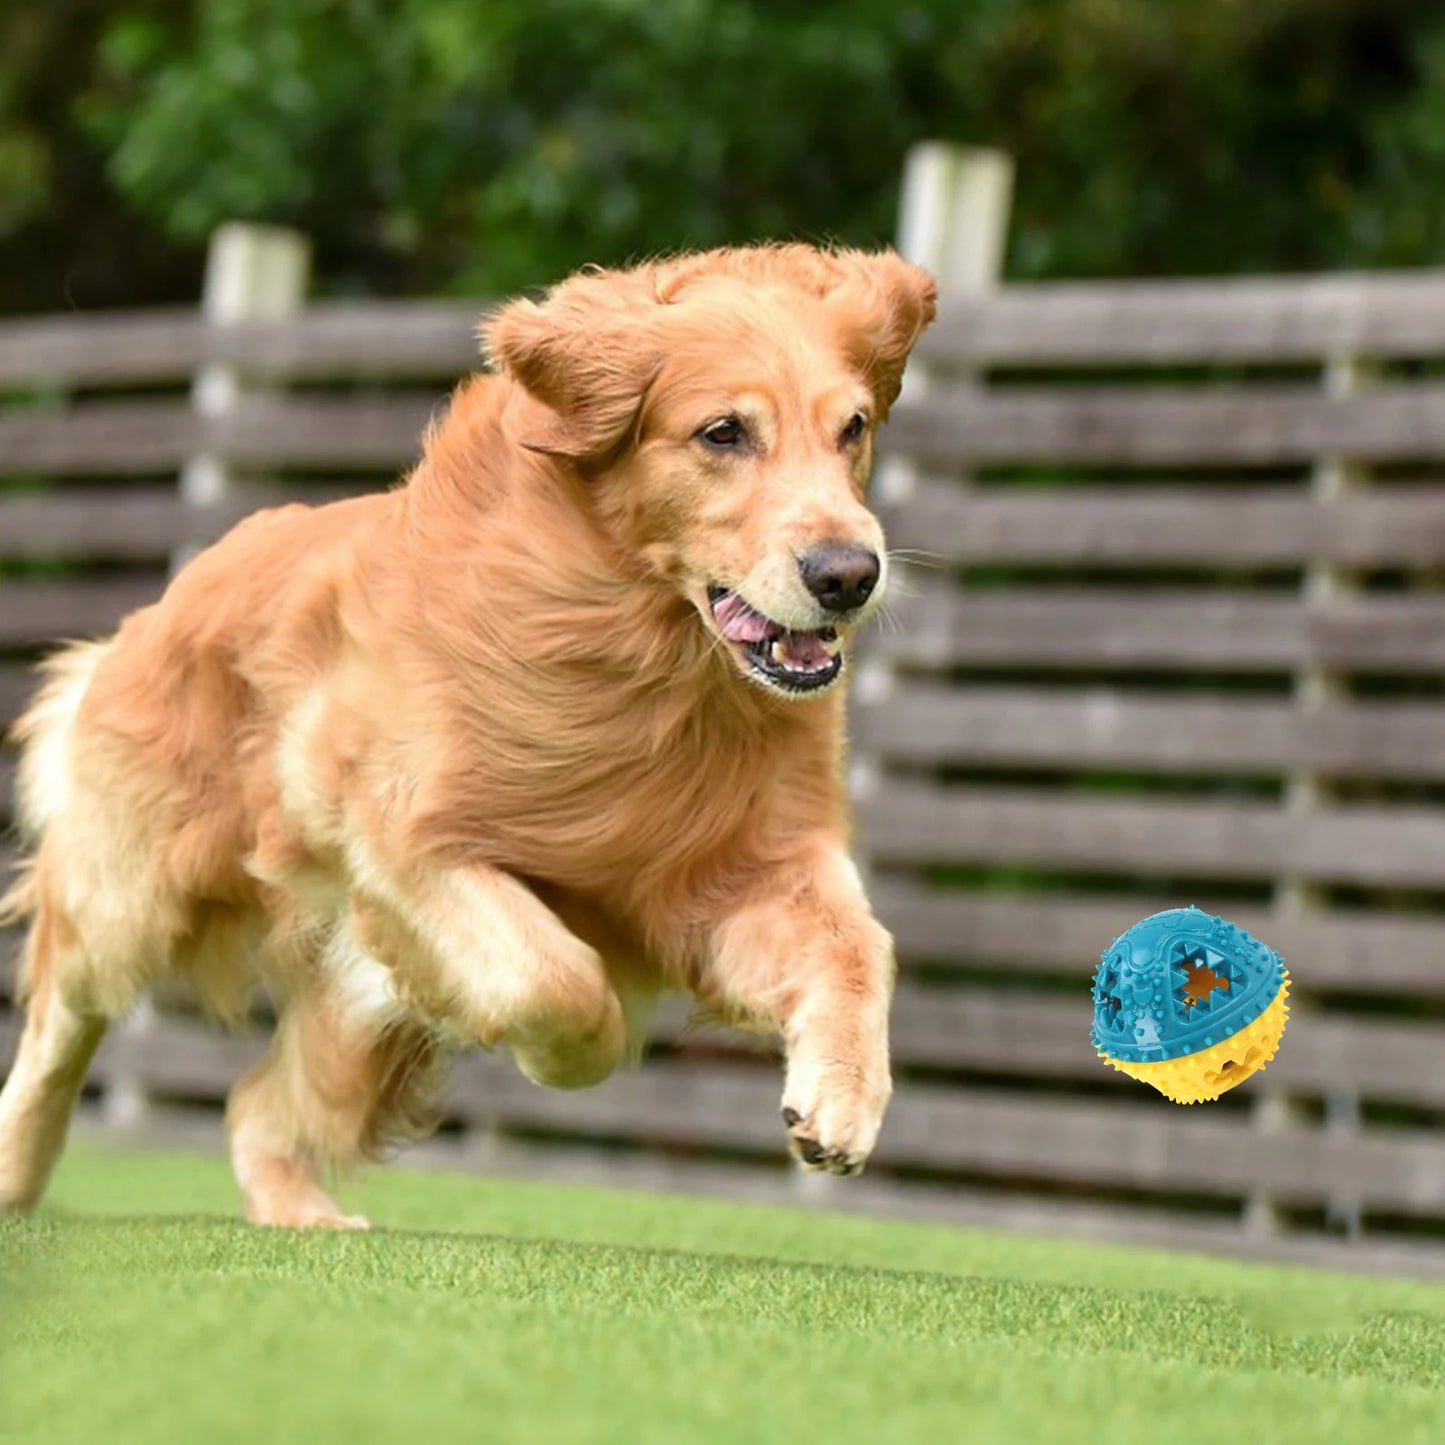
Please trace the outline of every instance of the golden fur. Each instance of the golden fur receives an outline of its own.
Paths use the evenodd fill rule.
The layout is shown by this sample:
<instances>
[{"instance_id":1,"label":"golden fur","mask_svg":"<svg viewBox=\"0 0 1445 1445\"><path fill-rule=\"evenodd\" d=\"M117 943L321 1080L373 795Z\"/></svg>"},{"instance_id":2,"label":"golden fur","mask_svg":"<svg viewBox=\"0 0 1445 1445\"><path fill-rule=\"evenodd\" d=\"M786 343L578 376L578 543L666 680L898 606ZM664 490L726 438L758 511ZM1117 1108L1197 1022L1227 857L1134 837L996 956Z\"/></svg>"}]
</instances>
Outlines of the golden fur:
<instances>
[{"instance_id":1,"label":"golden fur","mask_svg":"<svg viewBox=\"0 0 1445 1445\"><path fill-rule=\"evenodd\" d=\"M627 1050L628 1023L658 991L681 988L729 1019L782 1034L788 1053L783 1116L806 1165L853 1173L872 1147L889 1090L886 1021L893 971L890 939L871 916L846 852L841 688L797 699L760 685L716 623L708 586L720 583L785 629L823 625L796 561L808 547L845 542L883 552L881 530L863 502L874 424L886 417L913 342L934 313L933 281L897 257L786 246L727 250L570 278L542 300L511 303L485 329L492 370L461 385L405 486L384 495L256 514L181 571L160 601L128 617L112 639L61 652L20 730L21 814L32 857L8 910L32 919L25 960L27 1031L0 1101L0 1206L29 1207L43 1190L90 1056L109 1021L164 972L182 972L219 1013L236 1014L260 982L277 992L283 1012L271 1055L233 1091L229 1112L236 1172L254 1221L351 1226L323 1191L323 1174L422 1126L442 1043L506 1045L536 1081L575 1088L603 1079ZM749 443L726 455L697 436L720 416L740 417Z\"/></svg>"}]
</instances>

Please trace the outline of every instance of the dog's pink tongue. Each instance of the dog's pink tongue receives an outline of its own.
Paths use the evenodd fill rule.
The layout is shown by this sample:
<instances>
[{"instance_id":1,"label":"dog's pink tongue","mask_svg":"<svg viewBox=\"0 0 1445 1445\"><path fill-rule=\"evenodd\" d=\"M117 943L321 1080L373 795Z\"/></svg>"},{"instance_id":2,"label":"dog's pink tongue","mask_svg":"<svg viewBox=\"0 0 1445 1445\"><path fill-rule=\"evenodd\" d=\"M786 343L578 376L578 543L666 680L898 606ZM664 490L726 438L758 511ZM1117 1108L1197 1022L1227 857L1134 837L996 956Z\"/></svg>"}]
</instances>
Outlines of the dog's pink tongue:
<instances>
[{"instance_id":1,"label":"dog's pink tongue","mask_svg":"<svg viewBox=\"0 0 1445 1445\"><path fill-rule=\"evenodd\" d=\"M737 594L727 594L714 605L714 618L722 634L731 641L741 643L754 643L776 635L780 629L751 607Z\"/></svg>"},{"instance_id":2,"label":"dog's pink tongue","mask_svg":"<svg viewBox=\"0 0 1445 1445\"><path fill-rule=\"evenodd\" d=\"M780 661L795 669L817 670L827 666L833 656L815 632L785 632L776 645Z\"/></svg>"}]
</instances>

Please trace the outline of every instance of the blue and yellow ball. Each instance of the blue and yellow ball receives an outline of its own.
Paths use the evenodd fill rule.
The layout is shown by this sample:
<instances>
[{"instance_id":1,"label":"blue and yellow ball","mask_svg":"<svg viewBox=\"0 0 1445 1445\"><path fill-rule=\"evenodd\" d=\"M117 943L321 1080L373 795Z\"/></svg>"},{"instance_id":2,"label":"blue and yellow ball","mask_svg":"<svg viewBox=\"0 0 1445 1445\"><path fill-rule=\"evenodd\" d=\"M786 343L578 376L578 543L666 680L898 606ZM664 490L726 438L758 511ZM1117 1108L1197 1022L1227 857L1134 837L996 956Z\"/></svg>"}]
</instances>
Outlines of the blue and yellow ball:
<instances>
[{"instance_id":1,"label":"blue and yellow ball","mask_svg":"<svg viewBox=\"0 0 1445 1445\"><path fill-rule=\"evenodd\" d=\"M1280 956L1237 926L1192 906L1158 913L1131 926L1103 955L1094 982L1094 1018L1091 1039L1100 1057L1116 1069L1150 1084L1178 1104L1214 1100L1263 1068L1275 1056L1288 1019L1288 973Z\"/></svg>"}]
</instances>

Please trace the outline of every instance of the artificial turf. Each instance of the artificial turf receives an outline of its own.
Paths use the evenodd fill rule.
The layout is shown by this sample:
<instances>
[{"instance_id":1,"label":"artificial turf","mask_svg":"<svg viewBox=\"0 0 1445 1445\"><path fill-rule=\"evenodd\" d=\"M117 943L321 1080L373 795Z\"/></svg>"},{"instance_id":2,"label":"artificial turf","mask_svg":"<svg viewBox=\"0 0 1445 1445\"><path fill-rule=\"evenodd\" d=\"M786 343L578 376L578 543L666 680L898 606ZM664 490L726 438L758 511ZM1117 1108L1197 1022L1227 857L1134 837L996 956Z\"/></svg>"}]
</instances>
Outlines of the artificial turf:
<instances>
[{"instance_id":1,"label":"artificial turf","mask_svg":"<svg viewBox=\"0 0 1445 1445\"><path fill-rule=\"evenodd\" d=\"M44 1213L0 1224L0 1435L120 1442L546 1442L772 1442L1018 1442L1268 1441L1270 1445L1445 1441L1445 1288L692 1199L411 1172L383 1171L348 1193L381 1226L370 1235L294 1234L241 1227L225 1166L210 1157L108 1152L72 1150Z\"/></svg>"}]
</instances>

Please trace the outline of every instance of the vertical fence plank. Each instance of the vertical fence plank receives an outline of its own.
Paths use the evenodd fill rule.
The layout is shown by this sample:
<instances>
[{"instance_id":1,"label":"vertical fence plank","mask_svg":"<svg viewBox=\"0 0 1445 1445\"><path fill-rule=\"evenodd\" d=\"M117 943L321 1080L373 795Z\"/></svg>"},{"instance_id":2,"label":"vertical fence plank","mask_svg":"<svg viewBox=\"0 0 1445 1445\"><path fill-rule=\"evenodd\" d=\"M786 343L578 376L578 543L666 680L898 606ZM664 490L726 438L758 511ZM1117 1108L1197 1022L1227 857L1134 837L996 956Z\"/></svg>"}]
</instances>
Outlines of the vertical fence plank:
<instances>
[{"instance_id":1,"label":"vertical fence plank","mask_svg":"<svg viewBox=\"0 0 1445 1445\"><path fill-rule=\"evenodd\" d=\"M304 302L310 266L310 247L306 237L288 229L231 223L216 231L209 250L202 302L203 315L211 326L226 326L252 321L278 321L297 314ZM180 498L184 505L213 507L232 496L244 482L224 457L205 452L187 459L180 477ZM197 373L192 388L192 407L207 418L222 416L235 408L247 387L247 379L231 364L208 364ZM184 564L198 547L195 541L182 545L172 561L176 568Z\"/></svg>"},{"instance_id":2,"label":"vertical fence plank","mask_svg":"<svg viewBox=\"0 0 1445 1445\"><path fill-rule=\"evenodd\" d=\"M907 158L901 191L897 249L907 259L927 268L938 282L940 294L951 297L975 295L993 290L1001 281L1012 197L1013 158L999 151L930 142L914 146ZM908 500L917 486L917 467L906 457L891 457L878 465L871 485L876 505L894 507ZM852 689L855 701L875 703L887 697L894 687L893 667L883 654L871 655L864 647ZM855 800L862 801L874 794L882 782L878 761L859 749L851 759L850 784ZM901 401L912 402L924 395L929 385L929 368L916 358L905 373ZM797 1188L810 1194L825 1194L838 1182L826 1176L796 1173ZM895 569L895 579L906 586L905 567ZM857 860L866 880L869 860L861 855ZM949 381L964 384L967 379L951 372ZM961 472L957 484L967 484Z\"/></svg>"},{"instance_id":3,"label":"vertical fence plank","mask_svg":"<svg viewBox=\"0 0 1445 1445\"><path fill-rule=\"evenodd\" d=\"M309 242L300 234L286 229L234 223L218 228L210 243L203 289L202 313L209 325L222 326L260 320L277 321L296 314L304 304L310 264ZM224 457L203 452L186 460L178 482L181 507L211 507L233 496L246 480L237 476ZM247 390L247 380L233 365L209 364L197 371L191 390L193 408L207 417L217 417L235 407ZM144 1123L149 1109L148 1089L139 1077L122 1067L108 1076L102 1100L103 1117L109 1125L133 1127ZM133 1040L144 1040L156 1033L156 1003L145 996L117 1029ZM170 560L173 573L185 564L202 545L197 536L178 545ZM141 1050L126 1049L121 1057L137 1057Z\"/></svg>"},{"instance_id":4,"label":"vertical fence plank","mask_svg":"<svg viewBox=\"0 0 1445 1445\"><path fill-rule=\"evenodd\" d=\"M1368 480L1368 468L1346 456L1331 453L1321 457L1311 472L1310 490L1324 506L1337 501ZM1320 667L1297 672L1294 682L1295 703L1302 714L1317 711L1345 697L1349 690L1340 674ZM1322 384L1331 397L1349 396L1369 382L1369 364L1352 354L1334 354L1324 359ZM1324 603L1352 590L1353 581L1349 570L1330 563L1315 562L1305 569L1301 587L1308 603ZM1286 805L1294 814L1307 816L1330 797L1329 779L1300 767L1291 771L1286 781ZM1278 911L1293 918L1321 907L1320 889L1310 878L1287 874L1276 881L1275 904ZM1300 1113L1288 1095L1277 1087L1270 1087L1267 1078L1254 1106L1255 1125L1266 1132L1288 1127ZM1326 1128L1343 1133L1356 1132L1360 1118L1359 1092L1343 1087L1325 1096ZM1265 1194L1252 1196L1246 1208L1244 1223L1247 1233L1266 1236L1278 1233L1282 1225L1275 1203ZM1361 1213L1357 1200L1335 1196L1327 1206L1328 1221L1354 1238L1360 1233Z\"/></svg>"},{"instance_id":5,"label":"vertical fence plank","mask_svg":"<svg viewBox=\"0 0 1445 1445\"><path fill-rule=\"evenodd\" d=\"M1012 193L1013 162L1004 152L930 142L914 146L907 158L901 196L897 247L902 255L933 272L943 296L975 296L995 289L1001 279ZM917 465L904 455L881 461L872 482L873 498L880 507L902 506L914 493L918 479ZM877 701L892 691L892 668L884 656L865 653L861 657L854 695L861 701ZM905 372L901 403L917 402L927 393L931 369L917 358ZM865 795L878 781L867 756L853 759L854 795ZM964 385L968 377L950 371L950 383ZM897 581L906 586L906 566L896 569ZM959 486L967 485L963 471L956 474Z\"/></svg>"}]
</instances>

